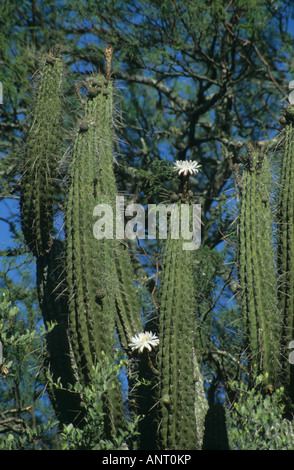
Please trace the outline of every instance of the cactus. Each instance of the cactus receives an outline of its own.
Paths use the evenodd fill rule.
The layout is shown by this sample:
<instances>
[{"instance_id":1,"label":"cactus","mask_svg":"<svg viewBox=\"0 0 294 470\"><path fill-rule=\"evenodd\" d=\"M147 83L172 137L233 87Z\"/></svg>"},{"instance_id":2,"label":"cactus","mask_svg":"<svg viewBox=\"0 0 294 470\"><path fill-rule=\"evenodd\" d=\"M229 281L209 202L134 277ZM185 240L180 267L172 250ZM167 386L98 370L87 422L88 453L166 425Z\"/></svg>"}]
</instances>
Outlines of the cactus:
<instances>
[{"instance_id":1,"label":"cactus","mask_svg":"<svg viewBox=\"0 0 294 470\"><path fill-rule=\"evenodd\" d=\"M116 281L114 259L115 241L110 239L97 240L93 233L93 209L99 203L106 203L113 207L116 190L112 166L113 162L112 105L112 82L106 80L101 74L89 79L85 84L88 91L88 99L86 100L83 120L79 125L74 139L68 181L66 199L66 259L67 271L66 275L69 300L69 323L74 353L83 383L89 384L91 371L97 361L102 361L105 356L112 357L115 338L115 321L114 317ZM120 421L121 415L120 399L119 400L118 386L109 393L115 397L106 396L105 403L110 420L109 425L112 433Z\"/></svg>"},{"instance_id":2,"label":"cactus","mask_svg":"<svg viewBox=\"0 0 294 470\"><path fill-rule=\"evenodd\" d=\"M204 431L204 423L207 406L203 385L203 381L200 371L200 365L195 346L196 340L196 311L192 264L193 251L183 250L183 239L172 239L170 230L165 246L162 267L159 324L159 333L160 343L158 357L159 383L159 396L160 448L167 450L201 449ZM181 205L177 204L180 212Z\"/></svg>"},{"instance_id":3,"label":"cactus","mask_svg":"<svg viewBox=\"0 0 294 470\"><path fill-rule=\"evenodd\" d=\"M147 449L156 447L167 450L193 450L208 446L227 447L227 439L218 438L211 444L209 429L225 429L224 413L220 405L211 402L209 414L201 370L201 359L198 348L197 299L193 258L197 259L197 252L183 249L183 237L174 238L169 224L168 237L164 244L157 311L152 321L159 338L158 352L136 351L135 338L144 331L142 314L134 283L134 274L127 241L115 237L117 220L113 217L113 237L96 238L95 229L98 204L106 204L115 214L118 194L115 177L113 147L115 137L113 96L114 90L111 74L112 47L105 49L107 73L92 75L75 88L82 103L83 116L78 123L71 144L64 203L65 241L54 239L54 182L57 172L62 116L61 88L64 69L57 49L45 57L42 65L31 125L24 146L25 156L21 185L21 221L25 241L36 258L39 301L45 323L48 328L47 342L49 370L55 382L60 378L63 388L49 391L58 416L62 422L81 424L83 416L82 395L65 390L78 383L83 386L90 383L94 366L114 359L114 350L118 345L129 357L129 381L128 412L145 415L138 425L142 436L136 444ZM276 271L272 229L270 160L266 154L250 149L240 178L239 164L235 163L235 173L240 193L238 232L239 239L238 254L239 281L241 288L241 302L247 358L251 367L266 376L269 389L277 384L281 375L281 365L294 400L294 379L290 366L285 364L283 348L293 339L294 282L293 277L294 227L293 192L293 109L288 106L285 110L285 126L281 136L283 150L278 217L278 254ZM105 436L112 438L124 425L124 410L119 379L114 375L112 386L103 393L103 409L105 413ZM180 218L183 207L191 207L193 195L188 189L189 174L198 174L198 162L178 162L175 168L181 177L180 193L174 199ZM80 85L87 91L86 99L81 98Z\"/></svg>"},{"instance_id":4,"label":"cactus","mask_svg":"<svg viewBox=\"0 0 294 470\"><path fill-rule=\"evenodd\" d=\"M116 328L123 347L126 351L132 335L138 332L142 324L139 305L136 295L128 248L122 241L111 238L96 239L94 235L95 231L95 207L99 204L106 204L115 212L117 191L113 167L113 141L114 137L113 126L113 88L112 81L99 74L89 78L84 84L88 92L88 97L85 104L84 115L74 138L67 190L66 205L66 246L67 280L69 300L69 320L74 352L84 383L88 383L92 367L105 356L112 357L115 344L115 334ZM115 377L116 388L110 391L106 401L106 406L111 421L110 432L114 432L120 421L122 407L119 397L119 383Z\"/></svg>"},{"instance_id":5,"label":"cactus","mask_svg":"<svg viewBox=\"0 0 294 470\"><path fill-rule=\"evenodd\" d=\"M294 131L293 127L294 119L294 106L285 106L283 115L281 119L284 125L280 135L280 146L282 150L282 160L280 178L280 188L278 206L278 252L279 296L279 303L283 319L282 343L283 351L286 351L289 346L290 341L294 339L293 330L294 332L294 187L293 183L294 173ZM288 360L288 353L284 352L283 365L285 372L285 383L293 403L294 401L294 380L293 369Z\"/></svg>"},{"instance_id":6,"label":"cactus","mask_svg":"<svg viewBox=\"0 0 294 470\"><path fill-rule=\"evenodd\" d=\"M45 55L39 74L37 93L32 113L32 120L25 140L24 151L24 160L21 183L21 196L20 200L22 229L26 243L35 256L43 255L50 247L50 243L53 230L54 204L54 180L57 174L57 165L60 142L60 133L62 117L62 81L64 73L64 66L59 54L59 48L55 47L52 53Z\"/></svg>"},{"instance_id":7,"label":"cactus","mask_svg":"<svg viewBox=\"0 0 294 470\"><path fill-rule=\"evenodd\" d=\"M67 393L66 388L76 382L87 383L93 366L105 356L112 357L116 327L123 347L127 351L130 338L142 329L141 312L136 294L130 257L126 244L116 240L96 240L93 233L94 218L93 211L98 202L108 203L114 209L117 191L113 169L113 142L114 138L113 121L113 90L112 81L100 74L90 77L83 84L89 93L84 108L84 115L75 134L72 147L72 159L70 163L67 180L65 210L65 227L66 237L65 250L62 243L54 239L54 179L57 175L58 155L62 119L61 80L65 72L56 47L53 52L45 56L40 74L32 122L25 143L25 157L21 188L21 210L22 228L25 240L36 258L39 301L45 324L56 323L48 332L47 342L49 369L55 382L60 377L63 388L50 391L57 414L63 422L75 421L76 416L82 417L80 398L72 392ZM121 423L122 410L118 380L114 377L114 387L106 393L104 406L108 413L108 434L113 433L117 423Z\"/></svg>"},{"instance_id":8,"label":"cactus","mask_svg":"<svg viewBox=\"0 0 294 470\"><path fill-rule=\"evenodd\" d=\"M117 279L117 286L115 294L116 310L116 326L121 345L126 352L128 352L131 338L143 330L143 325L140 306L136 290L134 284L134 273L132 265L128 246L123 243L116 244L115 255L115 263Z\"/></svg>"},{"instance_id":9,"label":"cactus","mask_svg":"<svg viewBox=\"0 0 294 470\"><path fill-rule=\"evenodd\" d=\"M67 187L66 202L66 258L70 324L74 350L79 368L86 382L92 367L103 351L108 354L113 347L114 337L114 324L113 313L115 306L113 287L109 285L114 276L113 252L114 244L112 240L102 240L100 244L93 235L93 209L101 198L105 187L104 181L109 183L109 167L107 151L112 152L111 142L113 136L105 134L110 132L106 106L106 100L103 91L109 93L111 85L105 83L101 76L101 85L103 89L94 98L95 90L93 82L89 82L90 94L85 107L84 119L80 124L74 139ZM109 202L110 197L108 193L104 202ZM99 172L103 175L98 181ZM104 318L101 322L100 314Z\"/></svg>"},{"instance_id":10,"label":"cactus","mask_svg":"<svg viewBox=\"0 0 294 470\"><path fill-rule=\"evenodd\" d=\"M281 321L278 306L276 273L274 261L274 253L272 243L272 226L273 222L270 204L271 180L269 162L267 156L254 150L253 148L249 148L247 161L243 168L241 183L241 197L239 211L239 251L238 258L240 283L242 290L242 313L244 320L245 342L247 347L248 359L251 365L257 364L259 371L268 376L268 385L275 385L279 376L280 362L280 343Z\"/></svg>"},{"instance_id":11,"label":"cactus","mask_svg":"<svg viewBox=\"0 0 294 470\"><path fill-rule=\"evenodd\" d=\"M66 389L76 383L76 370L68 333L67 304L64 282L63 244L54 238L54 184L58 174L58 153L61 147L62 113L62 88L64 73L64 66L60 53L60 49L57 45L53 51L43 56L37 82L36 95L29 130L25 138L24 148L24 158L21 185L20 208L22 229L26 244L36 258L37 276L37 287L40 306L45 325L49 330L47 336L47 347L46 362L53 381L61 380L62 388L57 390L49 386L49 392L53 405L60 420L65 423L80 422L83 413L81 408L80 397Z\"/></svg>"}]
</instances>

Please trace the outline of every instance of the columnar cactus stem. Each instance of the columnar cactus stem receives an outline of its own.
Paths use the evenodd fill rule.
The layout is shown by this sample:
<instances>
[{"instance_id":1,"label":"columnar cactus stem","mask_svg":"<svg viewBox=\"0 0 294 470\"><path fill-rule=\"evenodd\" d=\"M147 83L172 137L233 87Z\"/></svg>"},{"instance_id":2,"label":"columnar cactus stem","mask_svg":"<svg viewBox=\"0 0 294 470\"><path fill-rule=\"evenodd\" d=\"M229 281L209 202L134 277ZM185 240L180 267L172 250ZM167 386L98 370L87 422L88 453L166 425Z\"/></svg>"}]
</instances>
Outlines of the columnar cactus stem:
<instances>
[{"instance_id":1,"label":"columnar cactus stem","mask_svg":"<svg viewBox=\"0 0 294 470\"><path fill-rule=\"evenodd\" d=\"M284 353L284 366L283 368L286 372L285 383L291 397L292 402L294 402L294 376L293 369L288 360L289 349L288 349L290 341L294 339L294 236L294 132L294 106L285 106L283 119L285 122L285 126L280 135L282 150L282 162L280 178L280 187L278 209L278 262L279 284L279 297L280 307L283 318L283 337L282 345Z\"/></svg>"},{"instance_id":2,"label":"columnar cactus stem","mask_svg":"<svg viewBox=\"0 0 294 470\"><path fill-rule=\"evenodd\" d=\"M126 353L132 336L142 331L142 318L134 284L134 275L127 245L120 240L106 238L97 240L93 232L95 221L95 207L101 203L107 204L115 211L117 190L113 168L114 157L113 153L114 133L113 85L110 79L112 48L106 47L107 77L98 74L87 79L81 84L87 89L88 97L84 101L78 88L78 95L84 106L84 116L79 125L73 141L72 156L68 173L65 208L65 223L66 241L63 256L60 242L54 239L54 179L57 175L57 154L60 143L60 134L62 114L61 95L61 82L64 72L57 48L45 57L40 74L32 122L25 144L25 157L21 188L21 219L25 241L37 259L37 281L40 304L45 324L52 322L57 323L48 334L49 367L54 380L61 379L64 390L51 390L56 410L63 422L74 421L76 411L81 417L79 397L72 393L67 401L66 387L76 382L89 383L93 367L106 356L113 358L116 331ZM118 378L114 377L113 387L105 393L104 409L108 417L105 429L110 437L121 422L122 410ZM66 268L61 268L60 255ZM115 222L112 230L115 238ZM62 285L62 296L57 296L60 291ZM68 408L67 403L72 408L73 414Z\"/></svg>"},{"instance_id":3,"label":"columnar cactus stem","mask_svg":"<svg viewBox=\"0 0 294 470\"><path fill-rule=\"evenodd\" d=\"M170 233L164 249L164 256L162 269L159 326L159 334L160 342L159 346L158 363L159 376L160 448L176 450L197 449L201 448L204 431L204 423L207 406L197 354L195 347L196 341L196 317L195 294L193 285L192 260L194 252L183 250L183 239L172 239Z\"/></svg>"},{"instance_id":4,"label":"columnar cactus stem","mask_svg":"<svg viewBox=\"0 0 294 470\"><path fill-rule=\"evenodd\" d=\"M131 263L130 254L128 246L122 243L116 244L115 255L115 264L117 280L117 288L115 293L116 309L116 326L121 345L124 350L128 351L128 346L132 337L143 330L143 324L140 307L136 290L134 284L134 273Z\"/></svg>"},{"instance_id":5,"label":"columnar cactus stem","mask_svg":"<svg viewBox=\"0 0 294 470\"><path fill-rule=\"evenodd\" d=\"M106 204L115 213L117 191L113 169L113 142L114 138L113 121L113 83L101 74L88 79L84 84L88 92L88 97L85 103L84 116L74 139L67 192L66 215L66 240L67 280L69 292L69 314L74 353L85 384L89 381L92 367L105 356L113 357L116 327L123 347L127 350L130 337L142 329L142 321L136 294L128 247L119 240L115 240L116 228L114 219L112 238L96 239L95 234L95 207L99 204ZM119 394L119 382L114 378L117 386L109 392L105 402L111 424L108 432L113 433L122 410Z\"/></svg>"},{"instance_id":6,"label":"columnar cactus stem","mask_svg":"<svg viewBox=\"0 0 294 470\"><path fill-rule=\"evenodd\" d=\"M226 421L226 414L225 407L220 403L216 402L211 405L206 415L205 432L203 447L203 450L229 450L229 446L227 430Z\"/></svg>"},{"instance_id":7,"label":"columnar cactus stem","mask_svg":"<svg viewBox=\"0 0 294 470\"><path fill-rule=\"evenodd\" d=\"M241 196L239 220L239 268L240 282L242 289L242 310L244 317L244 325L246 342L248 349L248 359L251 364L257 364L260 372L268 375L268 385L275 385L279 373L281 320L278 307L276 273L275 269L272 242L272 217L270 205L271 178L268 158L259 154L252 149L248 153L248 160L243 172L241 183Z\"/></svg>"},{"instance_id":8,"label":"columnar cactus stem","mask_svg":"<svg viewBox=\"0 0 294 470\"><path fill-rule=\"evenodd\" d=\"M106 203L113 207L116 191L116 187L113 175L112 82L107 81L101 74L89 79L85 84L88 92L83 121L81 122L74 139L67 191L66 208L66 246L67 278L69 301L69 320L74 352L79 370L85 383L89 383L91 371L97 362L103 360L104 356L113 357L113 352L115 337L115 291L117 286L114 261L115 241L110 239L97 240L93 233L94 222L93 211L97 203ZM114 432L121 414L118 386L108 394L116 395L113 400L108 396L106 400L110 422L110 432Z\"/></svg>"},{"instance_id":9,"label":"columnar cactus stem","mask_svg":"<svg viewBox=\"0 0 294 470\"><path fill-rule=\"evenodd\" d=\"M38 89L32 114L32 121L24 144L25 157L21 183L21 196L20 200L21 210L21 222L25 241L35 256L43 255L50 247L50 242L53 229L54 189L54 181L56 173L62 115L62 81L64 70L62 61L58 55L59 51L56 47L53 53L45 56L39 75Z\"/></svg>"},{"instance_id":10,"label":"columnar cactus stem","mask_svg":"<svg viewBox=\"0 0 294 470\"><path fill-rule=\"evenodd\" d=\"M114 121L113 86L111 79L112 46L106 45L106 75L93 75L81 84L88 92L84 100L78 85L76 90L85 112L73 138L66 190L65 213L65 242L54 239L54 182L57 172L62 124L62 81L64 70L58 47L45 56L40 70L31 123L23 146L25 157L22 171L20 204L22 229L26 243L36 259L39 302L47 329L48 368L55 382L61 379L62 389L49 389L60 422L80 424L84 416L81 395L66 389L77 383L88 385L91 381L93 368L106 359L114 359L114 350L118 340L122 349L129 355L129 385L136 393L129 393L129 411L131 416L141 411L144 417L139 425L142 447L155 446L155 413L158 418L158 448L168 450L190 450L203 448L204 429L208 406L205 395L197 346L195 275L193 260L197 252L185 250L182 237L174 238L170 225L164 249L158 307L154 321L159 339L151 335L149 348L145 345L142 351L135 345L140 332L148 343L134 283L134 276L127 241L116 239L117 188L113 166ZM241 179L238 162L233 165L240 196L238 268L242 292L241 305L244 318L244 334L249 365L266 376L269 389L279 383L281 370L294 402L294 374L288 359L287 348L294 335L294 106L285 106L280 145L283 149L278 210L278 285L272 241L273 222L270 205L271 181L269 160L266 155L249 148ZM104 392L105 438L111 438L123 425L123 410L119 379L114 375L112 385ZM181 220L182 204L190 205L193 194L188 189L189 175L196 174L201 166L195 161L177 161L174 168L182 179L176 207ZM98 204L106 204L112 213L112 237L98 238L94 235ZM207 420L208 428L225 424L223 408L217 404L212 404ZM213 446L227 447L226 440L215 439ZM151 348L152 343L159 347L158 356ZM156 389L158 393L156 404L152 392ZM2 88L0 82L0 105Z\"/></svg>"},{"instance_id":11,"label":"columnar cactus stem","mask_svg":"<svg viewBox=\"0 0 294 470\"><path fill-rule=\"evenodd\" d=\"M90 81L89 86L93 87L90 93L96 92L96 96L88 99L85 108L85 115L75 136L72 153L72 160L70 165L66 204L66 232L67 280L69 292L70 324L78 363L84 377L87 381L92 367L98 358L96 356L98 351L109 352L113 346L114 321L111 313L115 307L113 295L109 291L106 277L113 278L113 267L112 258L113 242L109 240L102 240L100 244L93 235L93 209L97 203L98 194L101 198L101 184L97 177L101 172L107 181L107 169L105 159L107 147L111 149L112 135L105 135L110 131L105 108L106 102L102 91L106 90L109 94L108 85L101 76L101 89L99 93ZM103 312L104 322L98 327L96 321L98 311ZM102 139L105 147L101 148Z\"/></svg>"},{"instance_id":12,"label":"columnar cactus stem","mask_svg":"<svg viewBox=\"0 0 294 470\"><path fill-rule=\"evenodd\" d=\"M49 393L57 415L62 422L68 423L72 422L79 423L83 415L79 395L67 390L68 386L73 386L77 380L77 371L72 352L68 332L67 304L66 289L64 283L63 247L61 242L53 238L54 227L53 223L54 215L54 181L57 176L58 152L61 143L62 113L62 84L64 72L63 62L59 54L59 48L55 47L51 53L44 55L38 78L36 95L32 115L32 120L24 145L25 156L21 184L21 218L22 228L25 240L36 259L37 271L37 286L40 306L45 324L49 329L47 336L47 349L46 362L53 381L61 380L62 388L49 387Z\"/></svg>"}]
</instances>

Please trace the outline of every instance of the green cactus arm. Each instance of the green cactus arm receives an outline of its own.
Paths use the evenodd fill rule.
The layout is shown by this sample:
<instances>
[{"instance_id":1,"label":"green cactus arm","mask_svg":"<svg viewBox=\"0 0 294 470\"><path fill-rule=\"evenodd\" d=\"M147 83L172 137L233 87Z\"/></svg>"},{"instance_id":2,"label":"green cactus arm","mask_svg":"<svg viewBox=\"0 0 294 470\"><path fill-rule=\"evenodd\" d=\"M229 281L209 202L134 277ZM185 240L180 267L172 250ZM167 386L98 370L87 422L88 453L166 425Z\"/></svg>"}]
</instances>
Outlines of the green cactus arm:
<instances>
[{"instance_id":1,"label":"green cactus arm","mask_svg":"<svg viewBox=\"0 0 294 470\"><path fill-rule=\"evenodd\" d=\"M244 321L245 340L248 348L249 360L252 365L258 364L259 370L268 375L268 382L272 385L277 383L279 374L281 321L278 305L276 272L272 242L272 215L269 201L270 197L271 179L269 162L268 158L264 158L262 163L257 153L252 153L250 157L250 166L245 165L242 177L242 187L239 220L239 253L238 258L240 282L242 289L242 306Z\"/></svg>"},{"instance_id":2,"label":"green cactus arm","mask_svg":"<svg viewBox=\"0 0 294 470\"><path fill-rule=\"evenodd\" d=\"M101 76L94 76L87 84L89 94L85 104L84 116L75 135L72 150L72 159L70 165L68 178L65 215L67 280L69 304L69 325L75 357L84 383L89 383L91 372L97 361L102 361L105 356L109 358L113 357L115 338L115 293L117 285L114 259L115 241L111 239L96 239L93 233L95 218L93 214L95 206L100 203L106 203L113 207L116 187L112 174L113 157L112 136L112 83ZM122 411L118 379L113 378L117 386L105 393L104 405L108 422L105 432L112 434L121 423Z\"/></svg>"},{"instance_id":3,"label":"green cactus arm","mask_svg":"<svg viewBox=\"0 0 294 470\"><path fill-rule=\"evenodd\" d=\"M278 247L279 303L283 319L282 348L283 346L283 363L284 377L286 388L290 395L292 402L294 401L294 376L293 371L288 359L288 349L290 341L294 339L294 232L294 187L293 183L294 173L294 130L293 125L294 119L293 106L285 106L284 113L285 126L280 133L280 147L282 153L278 205L278 232L277 243Z\"/></svg>"},{"instance_id":4,"label":"green cactus arm","mask_svg":"<svg viewBox=\"0 0 294 470\"><path fill-rule=\"evenodd\" d=\"M158 357L159 383L160 445L162 449L201 449L204 430L204 423L207 406L200 369L195 348L196 338L196 317L195 294L193 286L192 261L193 252L183 250L183 239L173 239L169 236L165 243L161 282L159 328L159 335L160 341Z\"/></svg>"},{"instance_id":5,"label":"green cactus arm","mask_svg":"<svg viewBox=\"0 0 294 470\"><path fill-rule=\"evenodd\" d=\"M62 115L62 86L64 71L63 63L56 50L54 53L45 56L39 75L36 98L32 114L32 121L25 140L24 149L24 160L22 172L20 201L21 223L25 241L35 256L43 255L50 247L50 241L53 230L54 204L54 181L57 176L58 153L60 146Z\"/></svg>"},{"instance_id":6,"label":"green cactus arm","mask_svg":"<svg viewBox=\"0 0 294 470\"><path fill-rule=\"evenodd\" d=\"M294 193L293 186L294 164L294 133L293 124L291 121L284 130L284 145L281 171L279 201L279 236L278 240L279 256L279 267L281 276L283 277L280 288L280 299L282 311L290 313L287 316L288 327L292 330L294 324L292 312L294 312L294 258L293 254L294 244L294 231L293 227L294 217Z\"/></svg>"},{"instance_id":7,"label":"green cactus arm","mask_svg":"<svg viewBox=\"0 0 294 470\"><path fill-rule=\"evenodd\" d=\"M86 130L78 129L73 147L67 197L66 218L67 256L70 314L71 325L77 356L86 378L102 351L108 355L113 346L114 338L114 317L115 303L113 293L114 266L113 257L114 241L105 239L97 240L93 234L93 227L94 223L93 210L96 204L103 201L112 204L110 198L111 192L104 181L108 179L108 160L113 158L112 149L108 144L109 131L107 130L111 123L105 111L106 105L106 99L102 90L96 96L87 100L84 119L88 126ZM96 187L94 193L94 180L96 180ZM107 156L107 150L112 153Z\"/></svg>"},{"instance_id":8,"label":"green cactus arm","mask_svg":"<svg viewBox=\"0 0 294 470\"><path fill-rule=\"evenodd\" d=\"M132 336L142 330L142 318L134 283L134 278L129 251L121 241L116 239L116 222L114 217L113 224L113 238L96 239L95 234L96 205L107 204L115 216L117 189L114 172L113 142L115 138L113 128L113 86L112 81L99 74L88 79L84 83L89 96L85 102L84 115L75 136L72 149L72 157L68 181L66 211L67 263L67 276L69 295L69 315L73 346L79 370L83 371L84 382L89 380L92 367L105 356L112 358L116 331L123 347L127 351ZM109 422L107 432L113 432L121 417L122 410L118 379L114 378L116 386L107 392L104 405L108 411Z\"/></svg>"},{"instance_id":9,"label":"green cactus arm","mask_svg":"<svg viewBox=\"0 0 294 470\"><path fill-rule=\"evenodd\" d=\"M242 196L240 212L239 227L239 273L243 288L242 298L243 320L244 329L249 331L250 341L252 351L258 351L258 327L256 317L256 312L254 296L253 265L252 245L249 238L245 234L249 234L252 226L252 221L249 217L245 217L246 207L251 204L250 195L250 191L246 191Z\"/></svg>"},{"instance_id":10,"label":"green cactus arm","mask_svg":"<svg viewBox=\"0 0 294 470\"><path fill-rule=\"evenodd\" d=\"M115 250L115 261L117 278L116 303L116 326L121 345L125 351L128 351L131 338L143 330L143 324L141 310L134 282L134 271L132 265L128 245L121 243L117 243Z\"/></svg>"},{"instance_id":11,"label":"green cactus arm","mask_svg":"<svg viewBox=\"0 0 294 470\"><path fill-rule=\"evenodd\" d=\"M227 420L226 411L224 405L220 403L216 402L210 406L209 410L206 416L205 436L204 439L203 450L230 450L227 429Z\"/></svg>"}]
</instances>

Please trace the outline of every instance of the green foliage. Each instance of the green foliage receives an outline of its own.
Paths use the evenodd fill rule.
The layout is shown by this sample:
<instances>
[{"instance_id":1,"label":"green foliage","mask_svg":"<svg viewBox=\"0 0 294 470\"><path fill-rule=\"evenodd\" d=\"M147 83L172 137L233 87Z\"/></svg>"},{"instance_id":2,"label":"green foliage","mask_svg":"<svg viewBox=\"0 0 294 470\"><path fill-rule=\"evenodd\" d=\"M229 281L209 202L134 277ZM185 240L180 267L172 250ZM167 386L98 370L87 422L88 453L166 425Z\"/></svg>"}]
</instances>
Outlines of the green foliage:
<instances>
[{"instance_id":1,"label":"green foliage","mask_svg":"<svg viewBox=\"0 0 294 470\"><path fill-rule=\"evenodd\" d=\"M57 421L52 419L47 421L44 425L36 425L31 429L28 425L23 428L22 432L16 431L15 428L11 428L11 432L8 432L0 436L0 450L48 450L47 443L49 443L52 438L52 429L56 428Z\"/></svg>"},{"instance_id":2,"label":"green foliage","mask_svg":"<svg viewBox=\"0 0 294 470\"><path fill-rule=\"evenodd\" d=\"M44 419L44 401L47 411L51 410L48 400L42 398L43 391L40 387L42 381L40 374L42 351L42 341L47 333L41 324L38 329L36 325L27 323L26 318L20 307L12 304L9 291L4 290L0 298L0 338L3 350L3 356L0 366L0 449L5 450L36 449L47 448L52 437L52 429L56 424L56 419L49 415Z\"/></svg>"},{"instance_id":3,"label":"green foliage","mask_svg":"<svg viewBox=\"0 0 294 470\"><path fill-rule=\"evenodd\" d=\"M231 450L294 450L294 435L293 424L283 417L284 407L284 389L281 387L272 392L268 391L265 394L267 380L267 376L258 375L255 380L252 387L244 382L234 381L230 385L237 394L238 397L231 408L228 414L228 422L230 446Z\"/></svg>"},{"instance_id":4,"label":"green foliage","mask_svg":"<svg viewBox=\"0 0 294 470\"><path fill-rule=\"evenodd\" d=\"M114 386L113 377L120 374L127 364L126 359L120 359L117 363L112 363L106 358L94 367L91 372L90 385L82 388L80 384L75 384L74 391L80 393L82 397L85 410L84 424L82 428L75 427L72 423L63 426L60 434L61 438L61 450L124 450L128 449L130 444L136 439L137 433L138 418L133 422L129 420L126 422L125 427L120 429L118 433L112 435L109 439L105 434L105 419L107 419L103 405L103 397Z\"/></svg>"},{"instance_id":5,"label":"green foliage","mask_svg":"<svg viewBox=\"0 0 294 470\"><path fill-rule=\"evenodd\" d=\"M173 188L174 184L174 173L173 168L170 162L166 161L158 160L152 160L147 170L142 169L138 168L131 170L134 174L135 180L138 180L137 190L140 191L144 194L144 202L147 203L152 197L152 201L164 200L168 199L172 189L177 189Z\"/></svg>"}]
</instances>

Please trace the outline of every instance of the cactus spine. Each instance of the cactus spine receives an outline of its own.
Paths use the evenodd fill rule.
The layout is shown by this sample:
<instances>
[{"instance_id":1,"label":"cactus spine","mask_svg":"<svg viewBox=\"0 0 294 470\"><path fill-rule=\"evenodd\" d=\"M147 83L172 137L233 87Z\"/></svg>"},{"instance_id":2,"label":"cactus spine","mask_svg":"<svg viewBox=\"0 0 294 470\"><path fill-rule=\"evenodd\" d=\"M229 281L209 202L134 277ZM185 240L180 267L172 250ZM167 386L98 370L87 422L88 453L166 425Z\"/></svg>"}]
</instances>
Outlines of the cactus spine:
<instances>
[{"instance_id":1,"label":"cactus spine","mask_svg":"<svg viewBox=\"0 0 294 470\"><path fill-rule=\"evenodd\" d=\"M204 431L204 423L207 406L199 364L195 347L196 339L196 316L195 295L193 284L192 262L193 252L182 249L183 239L172 239L170 231L165 245L162 271L160 304L159 331L160 343L158 357L159 383L160 441L160 448L180 450L201 448ZM180 204L176 207L181 208Z\"/></svg>"},{"instance_id":2,"label":"cactus spine","mask_svg":"<svg viewBox=\"0 0 294 470\"><path fill-rule=\"evenodd\" d=\"M239 268L240 282L242 289L242 313L244 317L245 340L248 348L248 359L251 365L257 364L260 372L268 375L268 385L274 385L277 380L279 370L280 350L280 338L281 324L278 306L276 274L274 260L272 242L272 216L270 206L271 178L268 158L250 148L248 152L248 159L243 170L240 208L239 217Z\"/></svg>"},{"instance_id":3,"label":"cactus spine","mask_svg":"<svg viewBox=\"0 0 294 470\"><path fill-rule=\"evenodd\" d=\"M279 284L279 297L280 307L283 318L283 339L282 344L284 352L288 348L290 341L294 339L294 234L294 187L293 183L294 179L294 128L293 130L294 116L294 106L286 106L282 117L285 122L285 126L281 133L282 160L281 164L280 185L278 208L278 262ZM283 367L285 371L285 377L287 386L292 402L294 402L294 382L293 369L288 360L288 353L284 354Z\"/></svg>"},{"instance_id":4,"label":"cactus spine","mask_svg":"<svg viewBox=\"0 0 294 470\"><path fill-rule=\"evenodd\" d=\"M27 244L35 256L43 255L49 248L53 229L54 189L54 178L56 178L57 159L60 141L60 132L62 116L62 81L64 70L62 61L59 57L59 49L55 48L51 54L45 56L40 72L37 95L32 113L32 121L25 142L25 158L21 183L21 220L24 237Z\"/></svg>"}]
</instances>

